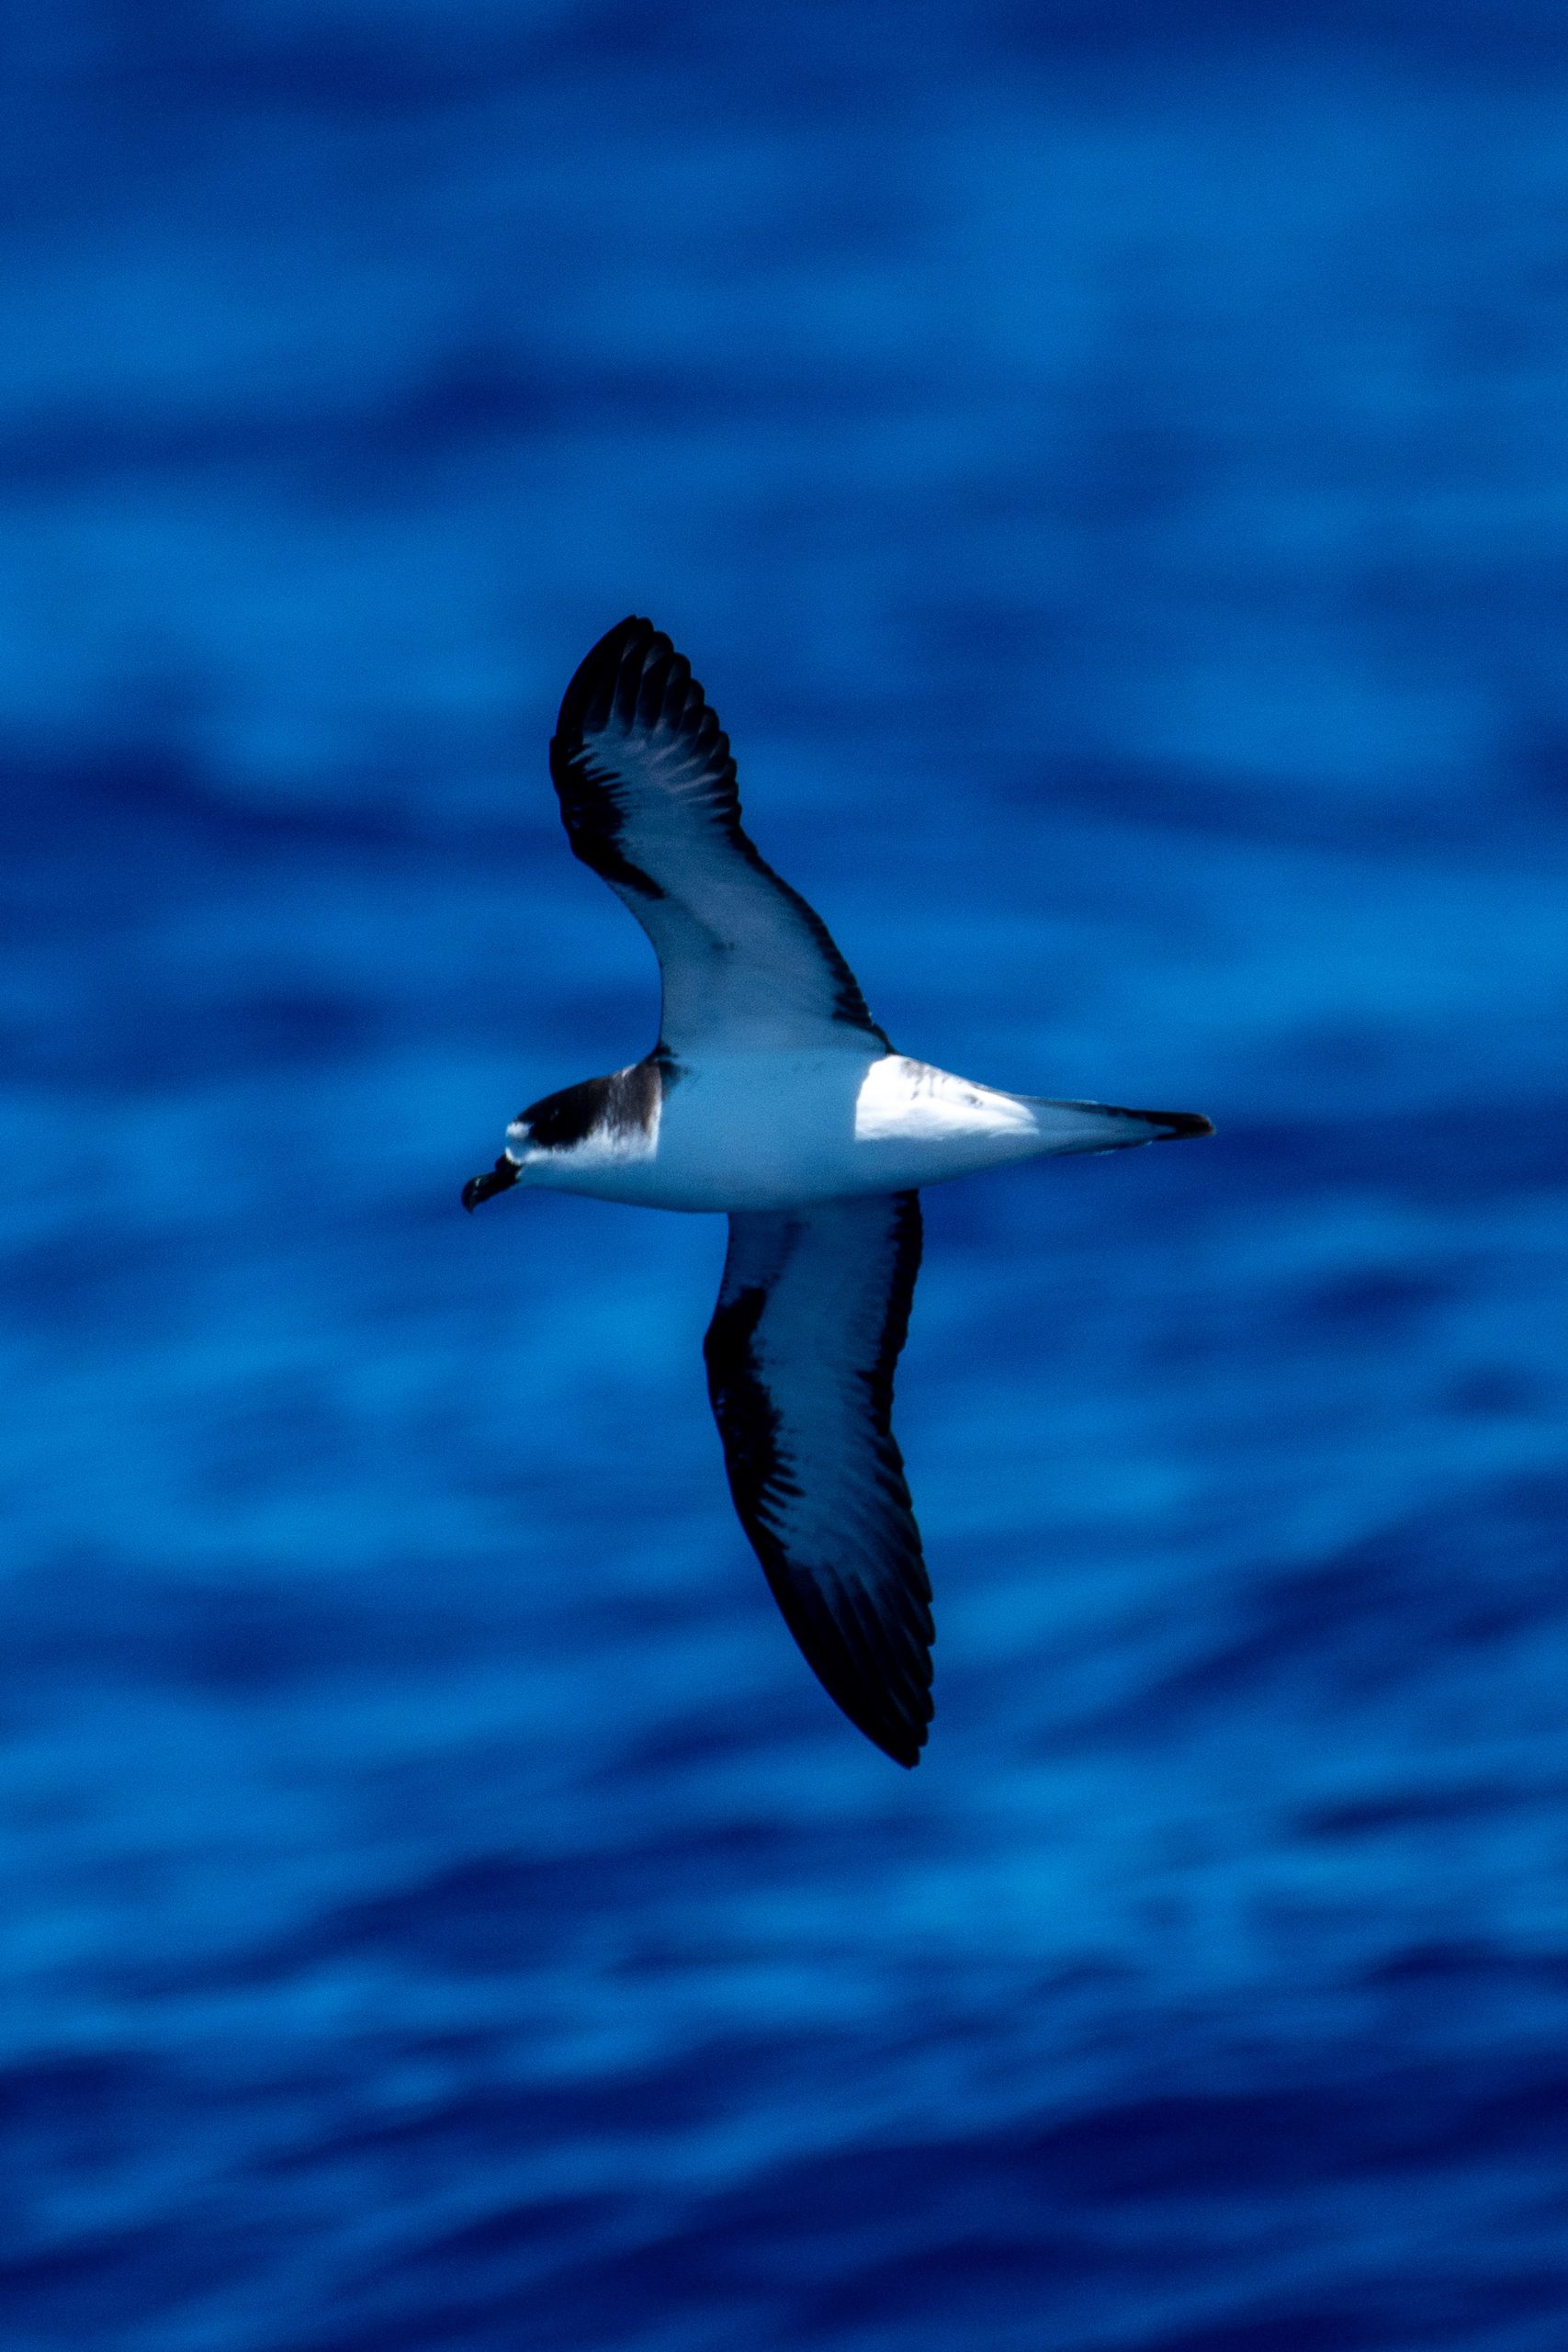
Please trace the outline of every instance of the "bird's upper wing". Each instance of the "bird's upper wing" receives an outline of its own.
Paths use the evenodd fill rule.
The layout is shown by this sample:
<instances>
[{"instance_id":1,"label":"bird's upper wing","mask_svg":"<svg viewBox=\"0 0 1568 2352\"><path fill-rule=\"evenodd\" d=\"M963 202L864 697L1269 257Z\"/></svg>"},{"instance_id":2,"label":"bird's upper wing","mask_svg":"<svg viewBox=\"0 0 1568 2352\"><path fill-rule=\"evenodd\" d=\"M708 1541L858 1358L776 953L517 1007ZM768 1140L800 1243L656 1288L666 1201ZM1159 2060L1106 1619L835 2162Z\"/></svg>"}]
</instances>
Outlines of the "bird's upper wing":
<instances>
[{"instance_id":1,"label":"bird's upper wing","mask_svg":"<svg viewBox=\"0 0 1568 2352\"><path fill-rule=\"evenodd\" d=\"M567 688L550 750L551 771L571 847L620 897L648 933L660 959L663 988L662 1044L677 1056L700 1045L744 1047L888 1045L870 1015L853 976L816 912L764 864L742 828L730 747L686 662L649 621L633 616L613 628L587 655Z\"/></svg>"},{"instance_id":2,"label":"bird's upper wing","mask_svg":"<svg viewBox=\"0 0 1568 2352\"><path fill-rule=\"evenodd\" d=\"M830 1201L793 1212L734 1214L718 1305L704 1343L710 1393L736 1508L795 1640L831 1697L875 1744L906 1767L917 1763L931 1715L930 1588L900 1455L890 1428L894 1369L904 1340L922 1244L919 1193L910 1192Z\"/></svg>"}]
</instances>

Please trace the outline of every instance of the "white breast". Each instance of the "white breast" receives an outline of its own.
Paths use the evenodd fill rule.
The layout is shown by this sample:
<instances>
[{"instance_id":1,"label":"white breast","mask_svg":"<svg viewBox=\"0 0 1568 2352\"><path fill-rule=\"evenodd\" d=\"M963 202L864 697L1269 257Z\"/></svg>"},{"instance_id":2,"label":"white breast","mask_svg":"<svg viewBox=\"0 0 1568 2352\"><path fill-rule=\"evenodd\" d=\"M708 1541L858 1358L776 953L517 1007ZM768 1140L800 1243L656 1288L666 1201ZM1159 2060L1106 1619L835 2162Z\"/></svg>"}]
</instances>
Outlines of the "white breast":
<instances>
[{"instance_id":1,"label":"white breast","mask_svg":"<svg viewBox=\"0 0 1568 2352\"><path fill-rule=\"evenodd\" d=\"M877 1057L857 1049L845 1052L712 1055L683 1069L665 1093L653 1174L656 1204L697 1209L773 1209L869 1188L856 1175L856 1106L868 1067Z\"/></svg>"}]
</instances>

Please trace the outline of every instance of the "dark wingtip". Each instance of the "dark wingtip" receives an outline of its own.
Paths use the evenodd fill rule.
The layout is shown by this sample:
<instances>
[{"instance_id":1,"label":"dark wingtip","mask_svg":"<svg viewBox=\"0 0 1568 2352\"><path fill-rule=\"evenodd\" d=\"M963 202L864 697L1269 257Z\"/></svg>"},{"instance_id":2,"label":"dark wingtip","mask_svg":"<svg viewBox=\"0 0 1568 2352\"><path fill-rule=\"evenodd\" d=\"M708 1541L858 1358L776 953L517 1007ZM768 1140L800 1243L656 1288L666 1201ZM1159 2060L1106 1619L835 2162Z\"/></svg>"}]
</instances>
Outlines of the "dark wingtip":
<instances>
[{"instance_id":1,"label":"dark wingtip","mask_svg":"<svg viewBox=\"0 0 1568 2352\"><path fill-rule=\"evenodd\" d=\"M929 1736L930 1716L924 1720L890 1724L885 1720L874 1727L867 1722L857 1717L851 1718L878 1749L906 1770L913 1770L919 1763Z\"/></svg>"},{"instance_id":2,"label":"dark wingtip","mask_svg":"<svg viewBox=\"0 0 1568 2352\"><path fill-rule=\"evenodd\" d=\"M589 650L579 665L580 672L613 654L618 658L629 642L645 635L650 639L658 633L650 620L632 612L604 633Z\"/></svg>"},{"instance_id":3,"label":"dark wingtip","mask_svg":"<svg viewBox=\"0 0 1568 2352\"><path fill-rule=\"evenodd\" d=\"M920 1763L925 1743L924 1735L917 1741L900 1733L891 1733L869 1729L865 1724L857 1722L856 1726L876 1749L905 1770L912 1770Z\"/></svg>"},{"instance_id":4,"label":"dark wingtip","mask_svg":"<svg viewBox=\"0 0 1568 2352\"><path fill-rule=\"evenodd\" d=\"M550 748L551 771L559 789L563 763L568 763L581 736L606 726L618 694L624 689L634 694L650 651L659 649L673 653L669 640L646 617L631 613L604 633L581 658L564 692Z\"/></svg>"},{"instance_id":5,"label":"dark wingtip","mask_svg":"<svg viewBox=\"0 0 1568 2352\"><path fill-rule=\"evenodd\" d=\"M1151 1120L1162 1122L1165 1131L1158 1140L1194 1138L1211 1136L1215 1132L1213 1123L1203 1114L1178 1112L1149 1111L1140 1114Z\"/></svg>"}]
</instances>

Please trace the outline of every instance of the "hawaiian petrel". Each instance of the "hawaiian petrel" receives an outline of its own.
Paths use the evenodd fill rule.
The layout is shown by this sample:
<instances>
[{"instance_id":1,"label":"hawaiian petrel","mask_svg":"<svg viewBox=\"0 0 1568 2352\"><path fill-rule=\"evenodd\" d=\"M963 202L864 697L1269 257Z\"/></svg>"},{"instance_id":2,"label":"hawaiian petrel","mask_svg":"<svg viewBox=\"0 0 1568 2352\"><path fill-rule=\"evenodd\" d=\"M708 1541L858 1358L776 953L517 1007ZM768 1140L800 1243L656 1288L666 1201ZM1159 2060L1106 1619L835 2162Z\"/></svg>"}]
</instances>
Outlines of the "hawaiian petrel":
<instances>
[{"instance_id":1,"label":"hawaiian petrel","mask_svg":"<svg viewBox=\"0 0 1568 2352\"><path fill-rule=\"evenodd\" d=\"M761 858L743 829L730 746L686 661L648 620L631 616L595 644L567 687L550 752L550 769L572 851L609 884L648 933L661 967L662 1014L658 1046L639 1063L543 1098L514 1119L495 1168L465 1186L467 1208L519 1183L730 1218L728 1257L704 1352L735 1509L796 1643L830 1696L865 1736L903 1766L917 1764L932 1713L931 1590L891 1417L895 1365L904 1342L921 1248L920 1186L1036 1156L1098 1152L1213 1132L1202 1115L1020 1096L965 1080L894 1051L821 919Z\"/></svg>"}]
</instances>

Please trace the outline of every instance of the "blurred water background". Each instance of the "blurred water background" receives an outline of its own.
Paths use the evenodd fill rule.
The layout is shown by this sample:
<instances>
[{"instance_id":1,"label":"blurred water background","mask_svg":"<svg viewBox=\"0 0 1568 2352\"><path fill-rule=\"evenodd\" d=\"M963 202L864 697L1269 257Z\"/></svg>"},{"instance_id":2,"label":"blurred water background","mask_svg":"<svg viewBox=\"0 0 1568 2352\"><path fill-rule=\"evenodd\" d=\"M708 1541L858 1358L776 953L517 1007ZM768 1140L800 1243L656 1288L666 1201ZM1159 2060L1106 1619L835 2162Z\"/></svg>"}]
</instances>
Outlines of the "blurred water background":
<instances>
[{"instance_id":1,"label":"blurred water background","mask_svg":"<svg viewBox=\"0 0 1568 2352\"><path fill-rule=\"evenodd\" d=\"M1558 2352L1568 2336L1568 1580L1564 1575L1568 919L1568 33L1548 5L1162 8L1153 0L801 0L788 7L497 0L61 0L6 14L0 97L0 763L4 806L5 1676L0 2336L18 2352L699 2352L737 2346L861 2352ZM735 738L754 834L825 914L898 1045L1003 1085L1208 1111L1214 1143L1028 1169L927 1196L928 1244L898 1415L939 1595L938 1724L921 1770L898 1773L839 1718L795 1655L729 1511L699 1367L723 1226L534 1196L464 1219L457 1197L521 1102L645 1050L657 1016L646 944L560 838L543 752L562 684L591 640L632 608L677 637Z\"/></svg>"}]
</instances>

